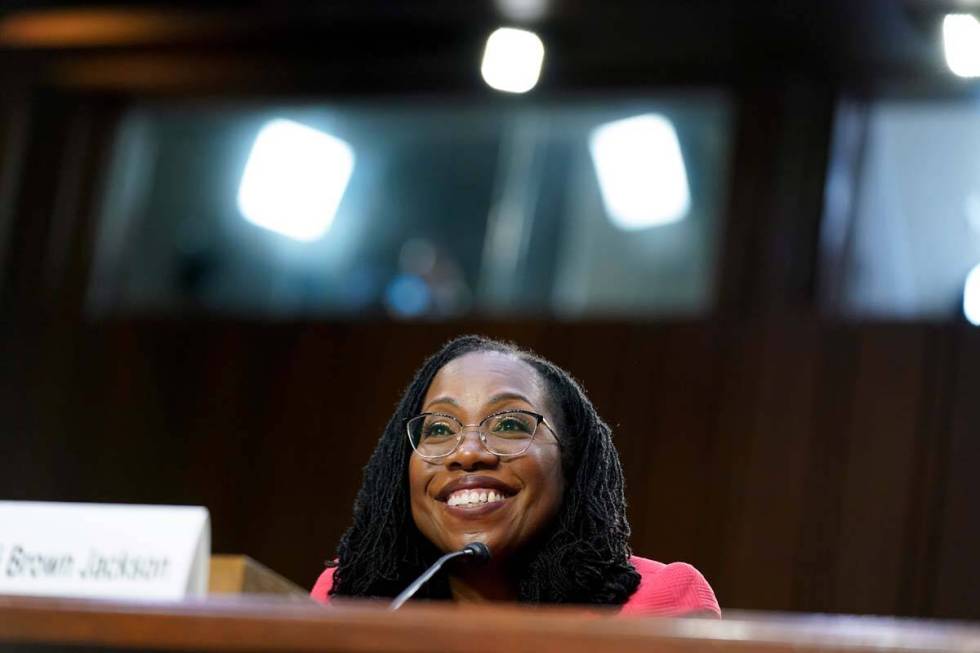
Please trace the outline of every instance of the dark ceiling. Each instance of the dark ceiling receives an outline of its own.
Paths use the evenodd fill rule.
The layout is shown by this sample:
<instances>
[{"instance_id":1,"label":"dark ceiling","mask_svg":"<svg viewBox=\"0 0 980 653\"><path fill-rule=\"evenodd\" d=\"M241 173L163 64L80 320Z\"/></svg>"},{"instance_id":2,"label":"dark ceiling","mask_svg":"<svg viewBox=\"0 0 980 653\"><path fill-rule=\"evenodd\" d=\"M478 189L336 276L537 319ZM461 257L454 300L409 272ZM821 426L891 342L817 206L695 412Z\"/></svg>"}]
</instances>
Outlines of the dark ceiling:
<instances>
[{"instance_id":1,"label":"dark ceiling","mask_svg":"<svg viewBox=\"0 0 980 653\"><path fill-rule=\"evenodd\" d=\"M363 0L326 2L99 3L13 2L0 12L0 72L12 78L30 71L57 83L157 90L207 88L217 78L227 85L270 90L420 92L481 89L474 71L486 34L495 26L514 23L492 2ZM939 38L939 21L946 11L976 8L979 4L917 0L717 0L621 1L551 0L545 14L531 25L544 38L548 54L539 93L601 88L713 83L750 84L801 79L857 88L897 84L935 86L960 85L945 69Z\"/></svg>"}]
</instances>

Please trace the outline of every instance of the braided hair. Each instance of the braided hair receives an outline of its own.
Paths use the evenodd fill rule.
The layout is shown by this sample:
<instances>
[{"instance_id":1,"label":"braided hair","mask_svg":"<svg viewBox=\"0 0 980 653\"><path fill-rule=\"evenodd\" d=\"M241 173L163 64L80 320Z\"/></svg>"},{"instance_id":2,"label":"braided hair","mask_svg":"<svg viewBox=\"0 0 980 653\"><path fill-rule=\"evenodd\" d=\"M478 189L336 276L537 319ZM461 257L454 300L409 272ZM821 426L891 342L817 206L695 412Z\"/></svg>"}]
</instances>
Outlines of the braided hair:
<instances>
[{"instance_id":1,"label":"braided hair","mask_svg":"<svg viewBox=\"0 0 980 653\"><path fill-rule=\"evenodd\" d=\"M451 341L423 363L408 386L364 470L363 483L355 499L353 523L339 542L336 566L331 596L391 597L397 594L442 554L417 529L411 516L407 472L411 450L404 433L404 421L417 414L435 374L449 362L471 352L492 351L513 355L533 367L543 379L559 426L563 472L566 483L562 504L549 530L520 560L519 600L534 603L623 604L637 588L640 578L629 562L629 528L626 516L623 473L609 430L577 382L565 371L537 355L507 343L476 336L462 336ZM416 595L430 599L451 598L447 579L442 574L431 581Z\"/></svg>"}]
</instances>

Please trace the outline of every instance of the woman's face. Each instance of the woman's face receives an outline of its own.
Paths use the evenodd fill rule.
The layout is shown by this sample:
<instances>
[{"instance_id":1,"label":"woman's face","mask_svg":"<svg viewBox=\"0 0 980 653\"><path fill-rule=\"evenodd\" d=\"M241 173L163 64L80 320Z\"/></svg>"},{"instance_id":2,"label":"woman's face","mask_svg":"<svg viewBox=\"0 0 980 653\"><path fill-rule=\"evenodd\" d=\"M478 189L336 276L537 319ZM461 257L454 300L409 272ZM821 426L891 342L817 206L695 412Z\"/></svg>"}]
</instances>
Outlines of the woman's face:
<instances>
[{"instance_id":1,"label":"woman's face","mask_svg":"<svg viewBox=\"0 0 980 653\"><path fill-rule=\"evenodd\" d=\"M562 500L564 484L559 447L555 435L543 424L538 427L530 448L519 456L501 457L489 452L483 445L476 427L465 428L462 442L452 454L432 462L413 452L408 466L413 519L420 532L443 552L456 551L472 541L485 542L497 562L509 559L544 529L556 514ZM540 375L528 364L509 354L497 352L473 352L449 362L435 376L423 401L422 411L450 414L466 425L475 425L491 414L510 409L523 409L543 415L548 424L555 425L556 421ZM488 502L457 504L465 490L487 491Z\"/></svg>"}]
</instances>

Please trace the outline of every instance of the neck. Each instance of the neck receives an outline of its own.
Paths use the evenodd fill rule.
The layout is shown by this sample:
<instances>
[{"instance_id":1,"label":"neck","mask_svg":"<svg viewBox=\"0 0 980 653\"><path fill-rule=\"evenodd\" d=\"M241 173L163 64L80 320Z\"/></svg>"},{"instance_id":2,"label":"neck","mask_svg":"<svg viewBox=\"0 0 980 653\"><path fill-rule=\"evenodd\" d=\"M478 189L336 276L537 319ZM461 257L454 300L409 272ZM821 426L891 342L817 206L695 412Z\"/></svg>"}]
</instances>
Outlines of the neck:
<instances>
[{"instance_id":1,"label":"neck","mask_svg":"<svg viewBox=\"0 0 980 653\"><path fill-rule=\"evenodd\" d=\"M475 603L494 601L516 601L519 595L517 583L499 566L490 564L470 569L458 568L453 570L449 577L449 585L453 599L458 602Z\"/></svg>"}]
</instances>

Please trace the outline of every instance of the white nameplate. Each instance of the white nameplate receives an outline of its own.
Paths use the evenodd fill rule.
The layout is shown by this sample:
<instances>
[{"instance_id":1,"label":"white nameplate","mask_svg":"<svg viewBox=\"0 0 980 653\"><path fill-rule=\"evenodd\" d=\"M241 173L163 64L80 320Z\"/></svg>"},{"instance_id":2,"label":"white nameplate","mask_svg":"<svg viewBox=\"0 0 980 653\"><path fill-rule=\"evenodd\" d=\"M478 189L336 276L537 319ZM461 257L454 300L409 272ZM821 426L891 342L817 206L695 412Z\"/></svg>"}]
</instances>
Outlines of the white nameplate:
<instances>
[{"instance_id":1,"label":"white nameplate","mask_svg":"<svg viewBox=\"0 0 980 653\"><path fill-rule=\"evenodd\" d=\"M209 511L201 507L0 501L0 594L98 598L173 599L206 594L210 549Z\"/></svg>"}]
</instances>

